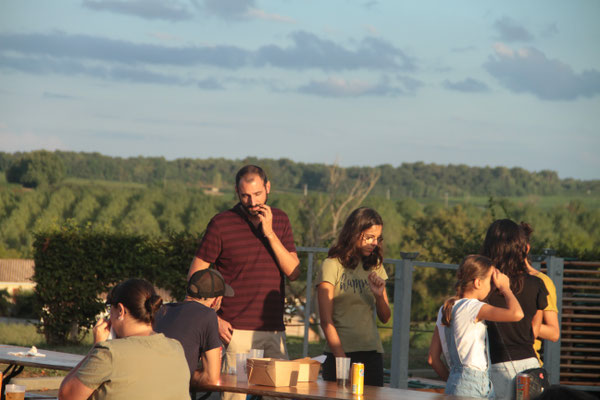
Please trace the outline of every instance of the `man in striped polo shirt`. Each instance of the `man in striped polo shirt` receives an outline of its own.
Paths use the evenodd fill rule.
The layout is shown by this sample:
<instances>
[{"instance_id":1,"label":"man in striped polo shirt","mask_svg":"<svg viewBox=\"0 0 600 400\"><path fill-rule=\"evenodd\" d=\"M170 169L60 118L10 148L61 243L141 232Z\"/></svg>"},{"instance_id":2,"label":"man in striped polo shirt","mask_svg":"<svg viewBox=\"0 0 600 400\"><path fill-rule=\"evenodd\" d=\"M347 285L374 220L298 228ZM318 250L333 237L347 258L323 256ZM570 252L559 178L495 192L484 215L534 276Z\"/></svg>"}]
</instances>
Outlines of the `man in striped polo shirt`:
<instances>
[{"instance_id":1,"label":"man in striped polo shirt","mask_svg":"<svg viewBox=\"0 0 600 400\"><path fill-rule=\"evenodd\" d=\"M264 349L264 357L287 358L287 350L285 342L285 328L283 323L284 303L284 276L293 281L299 276L299 260L297 256L290 223L286 214L281 210L268 206L267 201L271 186L264 171L259 166L247 165L236 174L235 189L240 202L231 209L220 213L211 219L190 267L188 277L198 270L208 268L212 262L235 292L235 297L224 298L218 314L219 334L227 349L222 369L224 372L235 366L235 354L246 352L253 348Z\"/></svg>"}]
</instances>

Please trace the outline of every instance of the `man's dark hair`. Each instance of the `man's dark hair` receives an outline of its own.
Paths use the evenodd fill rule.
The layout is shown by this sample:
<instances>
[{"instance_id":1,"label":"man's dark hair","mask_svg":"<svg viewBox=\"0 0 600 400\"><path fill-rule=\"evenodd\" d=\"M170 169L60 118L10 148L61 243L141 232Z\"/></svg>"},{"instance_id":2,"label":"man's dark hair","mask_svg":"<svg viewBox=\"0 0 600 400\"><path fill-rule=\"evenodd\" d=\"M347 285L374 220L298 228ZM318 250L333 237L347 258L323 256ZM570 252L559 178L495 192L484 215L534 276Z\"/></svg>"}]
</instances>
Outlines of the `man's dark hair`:
<instances>
[{"instance_id":1,"label":"man's dark hair","mask_svg":"<svg viewBox=\"0 0 600 400\"><path fill-rule=\"evenodd\" d=\"M258 175L263 181L264 184L266 185L268 181L267 175L261 167L254 165L246 165L239 170L236 175L236 187L239 187L240 180L247 175L254 174Z\"/></svg>"}]
</instances>

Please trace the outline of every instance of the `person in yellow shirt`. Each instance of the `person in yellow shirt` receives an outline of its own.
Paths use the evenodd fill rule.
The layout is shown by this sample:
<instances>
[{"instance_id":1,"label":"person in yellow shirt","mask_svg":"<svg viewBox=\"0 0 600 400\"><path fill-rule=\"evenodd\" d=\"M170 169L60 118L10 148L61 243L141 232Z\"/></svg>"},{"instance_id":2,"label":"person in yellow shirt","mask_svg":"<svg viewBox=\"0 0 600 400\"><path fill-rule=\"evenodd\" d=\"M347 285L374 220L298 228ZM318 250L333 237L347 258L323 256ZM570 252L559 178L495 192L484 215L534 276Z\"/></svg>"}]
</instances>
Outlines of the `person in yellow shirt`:
<instances>
[{"instance_id":1,"label":"person in yellow shirt","mask_svg":"<svg viewBox=\"0 0 600 400\"><path fill-rule=\"evenodd\" d=\"M542 344L541 339L545 339L554 342L558 341L560 334L560 330L558 317L557 298L556 289L552 280L545 274L532 267L528 259L525 259L529 274L540 278L544 283L548 292L547 301L548 305L543 311L543 319L538 336L535 341L533 346L540 364L544 365L540 357L540 351ZM532 226L524 222L521 222L521 226L526 234L527 242L527 251L529 254L530 246L530 237L533 232Z\"/></svg>"}]
</instances>

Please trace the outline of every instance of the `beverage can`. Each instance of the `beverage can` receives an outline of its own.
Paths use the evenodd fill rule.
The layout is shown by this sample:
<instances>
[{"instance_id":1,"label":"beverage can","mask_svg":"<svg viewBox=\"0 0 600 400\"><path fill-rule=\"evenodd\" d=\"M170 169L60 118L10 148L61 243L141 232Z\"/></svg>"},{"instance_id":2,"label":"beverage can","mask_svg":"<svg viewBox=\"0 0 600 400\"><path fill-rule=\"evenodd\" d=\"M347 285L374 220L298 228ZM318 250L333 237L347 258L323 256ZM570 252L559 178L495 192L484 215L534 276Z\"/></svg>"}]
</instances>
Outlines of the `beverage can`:
<instances>
[{"instance_id":1,"label":"beverage can","mask_svg":"<svg viewBox=\"0 0 600 400\"><path fill-rule=\"evenodd\" d=\"M530 388L531 378L528 374L522 373L516 374L516 400L530 400Z\"/></svg>"},{"instance_id":2,"label":"beverage can","mask_svg":"<svg viewBox=\"0 0 600 400\"><path fill-rule=\"evenodd\" d=\"M353 363L351 373L352 371L352 394L362 395L364 391L364 374L365 372L363 363Z\"/></svg>"}]
</instances>

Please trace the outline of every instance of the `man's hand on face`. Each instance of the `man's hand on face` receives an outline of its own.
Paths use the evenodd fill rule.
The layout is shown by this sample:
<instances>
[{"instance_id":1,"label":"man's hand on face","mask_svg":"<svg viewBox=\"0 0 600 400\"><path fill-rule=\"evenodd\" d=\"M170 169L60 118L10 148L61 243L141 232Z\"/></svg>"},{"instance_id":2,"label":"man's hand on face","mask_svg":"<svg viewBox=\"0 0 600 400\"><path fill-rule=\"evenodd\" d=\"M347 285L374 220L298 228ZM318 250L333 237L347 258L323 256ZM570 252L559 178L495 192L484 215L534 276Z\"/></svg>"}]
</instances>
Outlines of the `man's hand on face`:
<instances>
[{"instance_id":1,"label":"man's hand on face","mask_svg":"<svg viewBox=\"0 0 600 400\"><path fill-rule=\"evenodd\" d=\"M258 217L262 225L263 234L268 237L272 234L274 234L272 226L273 216L271 208L267 204L263 204L259 206Z\"/></svg>"}]
</instances>

